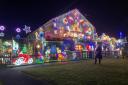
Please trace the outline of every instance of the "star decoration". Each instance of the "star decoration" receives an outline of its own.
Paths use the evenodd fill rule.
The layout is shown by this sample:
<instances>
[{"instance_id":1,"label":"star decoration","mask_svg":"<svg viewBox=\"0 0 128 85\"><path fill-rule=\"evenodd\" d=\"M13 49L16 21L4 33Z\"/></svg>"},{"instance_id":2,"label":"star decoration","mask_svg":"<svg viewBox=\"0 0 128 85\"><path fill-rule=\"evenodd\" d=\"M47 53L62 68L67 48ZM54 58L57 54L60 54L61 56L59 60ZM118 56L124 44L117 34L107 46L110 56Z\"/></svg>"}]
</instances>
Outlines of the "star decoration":
<instances>
[{"instance_id":1,"label":"star decoration","mask_svg":"<svg viewBox=\"0 0 128 85\"><path fill-rule=\"evenodd\" d=\"M25 25L24 29L23 29L26 33L27 35L30 31L31 33L31 31L30 27Z\"/></svg>"}]
</instances>

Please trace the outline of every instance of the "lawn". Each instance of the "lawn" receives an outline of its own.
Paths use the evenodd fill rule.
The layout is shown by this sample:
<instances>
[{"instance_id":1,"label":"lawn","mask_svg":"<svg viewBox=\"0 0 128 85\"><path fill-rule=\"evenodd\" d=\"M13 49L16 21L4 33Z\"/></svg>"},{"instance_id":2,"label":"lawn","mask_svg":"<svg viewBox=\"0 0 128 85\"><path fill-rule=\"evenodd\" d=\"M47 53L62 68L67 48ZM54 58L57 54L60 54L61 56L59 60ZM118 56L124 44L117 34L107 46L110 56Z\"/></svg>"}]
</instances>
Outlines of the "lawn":
<instances>
[{"instance_id":1,"label":"lawn","mask_svg":"<svg viewBox=\"0 0 128 85\"><path fill-rule=\"evenodd\" d=\"M51 85L128 85L128 60L126 59L103 59L103 60L101 65L97 64L95 65L93 60L90 60L86 61L86 60L78 62L59 63L58 63L46 66L39 67L27 69L22 72L24 72L28 75L34 78L42 81L46 81Z\"/></svg>"},{"instance_id":2,"label":"lawn","mask_svg":"<svg viewBox=\"0 0 128 85\"><path fill-rule=\"evenodd\" d=\"M3 85L2 82L3 81L0 81L0 85Z\"/></svg>"}]
</instances>

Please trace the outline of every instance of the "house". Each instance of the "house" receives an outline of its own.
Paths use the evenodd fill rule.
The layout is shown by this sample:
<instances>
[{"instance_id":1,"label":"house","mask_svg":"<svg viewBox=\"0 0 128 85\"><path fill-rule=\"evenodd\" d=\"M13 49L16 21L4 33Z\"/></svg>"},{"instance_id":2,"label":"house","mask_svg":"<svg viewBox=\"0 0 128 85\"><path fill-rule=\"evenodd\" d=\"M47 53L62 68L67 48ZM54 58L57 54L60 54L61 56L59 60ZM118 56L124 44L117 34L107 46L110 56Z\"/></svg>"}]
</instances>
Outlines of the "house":
<instances>
[{"instance_id":1,"label":"house","mask_svg":"<svg viewBox=\"0 0 128 85\"><path fill-rule=\"evenodd\" d=\"M93 48L92 44L93 45L94 44L93 40L95 39L94 35L96 30L95 31L95 27L81 14L78 9L74 9L66 13L52 19L47 22L38 28L32 33L28 35L27 39L29 44L31 44L30 48L31 47L33 46L34 55L38 54L39 51L42 55L45 55L45 52L49 49L52 51L49 53L56 54L57 52L57 48L61 50L63 52L65 50L75 51L90 50L88 49L92 50Z\"/></svg>"}]
</instances>

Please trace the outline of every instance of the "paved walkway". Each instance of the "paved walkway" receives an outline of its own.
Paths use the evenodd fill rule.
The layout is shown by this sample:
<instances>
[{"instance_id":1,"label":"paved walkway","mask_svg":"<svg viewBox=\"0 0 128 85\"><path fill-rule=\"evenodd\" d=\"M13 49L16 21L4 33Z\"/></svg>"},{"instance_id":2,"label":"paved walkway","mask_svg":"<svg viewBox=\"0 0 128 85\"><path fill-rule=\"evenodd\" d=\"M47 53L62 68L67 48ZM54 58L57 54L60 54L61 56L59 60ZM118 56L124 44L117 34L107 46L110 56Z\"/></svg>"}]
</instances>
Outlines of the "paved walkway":
<instances>
[{"instance_id":1,"label":"paved walkway","mask_svg":"<svg viewBox=\"0 0 128 85\"><path fill-rule=\"evenodd\" d=\"M29 66L25 66L10 68L4 68L0 69L0 80L3 81L4 85L49 85L47 81L42 81L36 80L27 75L22 72L22 70L32 68L30 67L35 67L35 65L31 65Z\"/></svg>"}]
</instances>

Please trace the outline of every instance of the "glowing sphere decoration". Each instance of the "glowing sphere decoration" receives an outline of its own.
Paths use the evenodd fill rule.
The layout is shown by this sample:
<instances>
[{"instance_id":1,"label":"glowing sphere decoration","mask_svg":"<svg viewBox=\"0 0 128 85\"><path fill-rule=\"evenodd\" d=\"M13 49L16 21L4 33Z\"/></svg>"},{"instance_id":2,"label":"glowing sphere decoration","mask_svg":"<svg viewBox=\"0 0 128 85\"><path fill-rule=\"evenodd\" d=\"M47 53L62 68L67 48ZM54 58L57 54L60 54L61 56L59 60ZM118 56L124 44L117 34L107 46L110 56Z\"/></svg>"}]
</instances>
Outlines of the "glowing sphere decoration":
<instances>
[{"instance_id":1,"label":"glowing sphere decoration","mask_svg":"<svg viewBox=\"0 0 128 85\"><path fill-rule=\"evenodd\" d=\"M16 28L16 32L20 33L21 31L21 29L20 28Z\"/></svg>"},{"instance_id":2,"label":"glowing sphere decoration","mask_svg":"<svg viewBox=\"0 0 128 85\"><path fill-rule=\"evenodd\" d=\"M4 26L0 26L0 30L3 31L5 30L5 27Z\"/></svg>"}]
</instances>

